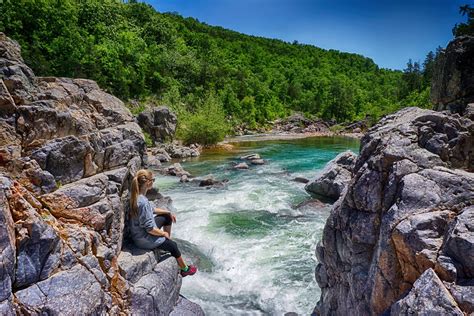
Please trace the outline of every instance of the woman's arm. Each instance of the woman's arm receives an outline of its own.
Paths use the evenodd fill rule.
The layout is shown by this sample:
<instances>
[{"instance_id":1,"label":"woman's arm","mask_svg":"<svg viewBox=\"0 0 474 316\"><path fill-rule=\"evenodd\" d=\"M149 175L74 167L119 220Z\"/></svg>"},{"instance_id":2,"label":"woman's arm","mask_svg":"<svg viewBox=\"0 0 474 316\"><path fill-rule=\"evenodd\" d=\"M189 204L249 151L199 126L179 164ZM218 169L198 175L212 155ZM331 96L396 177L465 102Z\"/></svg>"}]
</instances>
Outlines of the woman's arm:
<instances>
[{"instance_id":1,"label":"woman's arm","mask_svg":"<svg viewBox=\"0 0 474 316\"><path fill-rule=\"evenodd\" d=\"M154 211L157 215L168 215L170 216L173 223L177 222L176 221L176 216L172 213L169 211L159 208L155 208Z\"/></svg>"},{"instance_id":2,"label":"woman's arm","mask_svg":"<svg viewBox=\"0 0 474 316\"><path fill-rule=\"evenodd\" d=\"M154 209L154 213L160 215L167 215L172 213L170 211L155 207L157 208Z\"/></svg>"},{"instance_id":3,"label":"woman's arm","mask_svg":"<svg viewBox=\"0 0 474 316\"><path fill-rule=\"evenodd\" d=\"M168 233L157 228L152 228L154 229L148 230L148 232L149 234L160 237L164 237L169 238L169 234Z\"/></svg>"}]
</instances>

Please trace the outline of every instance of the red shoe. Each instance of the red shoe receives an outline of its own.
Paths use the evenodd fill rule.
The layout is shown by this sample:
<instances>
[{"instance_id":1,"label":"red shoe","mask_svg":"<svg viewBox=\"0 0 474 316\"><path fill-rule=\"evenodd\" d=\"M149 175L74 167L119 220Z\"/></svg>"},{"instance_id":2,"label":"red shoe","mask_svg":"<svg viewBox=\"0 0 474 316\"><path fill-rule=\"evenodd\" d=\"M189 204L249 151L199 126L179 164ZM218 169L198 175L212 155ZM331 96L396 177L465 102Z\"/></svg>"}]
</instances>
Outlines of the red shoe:
<instances>
[{"instance_id":1,"label":"red shoe","mask_svg":"<svg viewBox=\"0 0 474 316\"><path fill-rule=\"evenodd\" d=\"M185 277L189 275L194 275L197 271L197 267L193 265L189 265L187 271L183 271L182 269L181 274L182 275L180 276Z\"/></svg>"}]
</instances>

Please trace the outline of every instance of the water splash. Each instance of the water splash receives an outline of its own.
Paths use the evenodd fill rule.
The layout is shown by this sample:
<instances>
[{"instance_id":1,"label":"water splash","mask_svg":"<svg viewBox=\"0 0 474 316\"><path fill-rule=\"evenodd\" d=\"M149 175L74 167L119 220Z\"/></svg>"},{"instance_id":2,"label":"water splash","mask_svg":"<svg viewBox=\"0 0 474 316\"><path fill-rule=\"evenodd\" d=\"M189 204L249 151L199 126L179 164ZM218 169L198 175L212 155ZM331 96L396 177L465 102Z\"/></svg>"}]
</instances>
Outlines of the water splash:
<instances>
[{"instance_id":1,"label":"water splash","mask_svg":"<svg viewBox=\"0 0 474 316\"><path fill-rule=\"evenodd\" d=\"M299 176L310 178L341 151L349 149L357 152L359 142L342 138L318 138L288 141L250 142L238 144L233 152L209 152L198 159L183 163L184 167L197 177L211 173L219 179L229 179L229 184L223 188L200 188L192 184L181 185L175 178L159 177L157 183L163 193L172 197L178 214L178 221L174 228L174 235L192 243L214 262L213 271L199 273L183 280L182 294L203 307L207 315L250 315L281 314L292 311L302 314L310 314L320 295L320 291L314 279L314 270L316 263L314 248L321 235L329 211L328 207L315 210L295 210L294 205L311 197L304 191L304 185L293 181L294 177ZM268 161L264 166L251 166L250 170L232 170L231 165L241 154L257 152Z\"/></svg>"}]
</instances>

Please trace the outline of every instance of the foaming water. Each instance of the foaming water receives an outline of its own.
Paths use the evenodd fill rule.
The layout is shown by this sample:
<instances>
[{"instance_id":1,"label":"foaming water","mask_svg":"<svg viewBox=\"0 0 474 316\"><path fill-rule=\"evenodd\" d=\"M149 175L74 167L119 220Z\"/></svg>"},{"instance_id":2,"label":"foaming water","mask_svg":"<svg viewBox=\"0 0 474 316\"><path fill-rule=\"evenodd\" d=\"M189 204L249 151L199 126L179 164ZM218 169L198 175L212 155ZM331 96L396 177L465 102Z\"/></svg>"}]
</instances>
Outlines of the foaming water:
<instances>
[{"instance_id":1,"label":"foaming water","mask_svg":"<svg viewBox=\"0 0 474 316\"><path fill-rule=\"evenodd\" d=\"M228 184L223 188L201 188L192 183L182 184L172 177L159 177L156 182L162 193L172 197L179 221L175 224L173 234L178 238L188 240L213 261L214 266L211 272L199 272L194 276L183 279L182 294L202 306L207 315L248 315L283 314L287 312L296 312L303 315L310 314L321 294L314 279L316 260L314 253L315 245L320 238L330 207L308 210L295 209L296 204L311 198L305 191L303 185L292 180L297 176L311 178L340 152L348 149L358 152L358 141L345 138L320 137L308 139L238 143L231 152L211 151L194 160L181 164L196 177L211 174L218 179L229 179ZM238 157L247 153L259 153L268 163L262 166L251 166L249 170L232 170L232 162L238 162Z\"/></svg>"}]
</instances>

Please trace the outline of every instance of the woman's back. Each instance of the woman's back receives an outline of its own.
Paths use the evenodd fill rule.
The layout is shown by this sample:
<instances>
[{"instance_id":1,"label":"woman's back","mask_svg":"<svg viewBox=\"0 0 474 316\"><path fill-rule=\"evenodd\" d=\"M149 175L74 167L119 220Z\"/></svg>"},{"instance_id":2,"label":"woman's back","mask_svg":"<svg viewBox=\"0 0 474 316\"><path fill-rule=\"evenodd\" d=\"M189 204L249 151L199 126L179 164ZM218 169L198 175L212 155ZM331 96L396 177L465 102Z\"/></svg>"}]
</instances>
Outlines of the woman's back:
<instances>
[{"instance_id":1,"label":"woman's back","mask_svg":"<svg viewBox=\"0 0 474 316\"><path fill-rule=\"evenodd\" d=\"M139 195L137 199L138 213L135 217L130 215L130 233L132 239L138 247L149 249L152 249L164 242L165 238L151 235L147 232L156 227L154 216L153 208L148 199L143 195Z\"/></svg>"}]
</instances>

